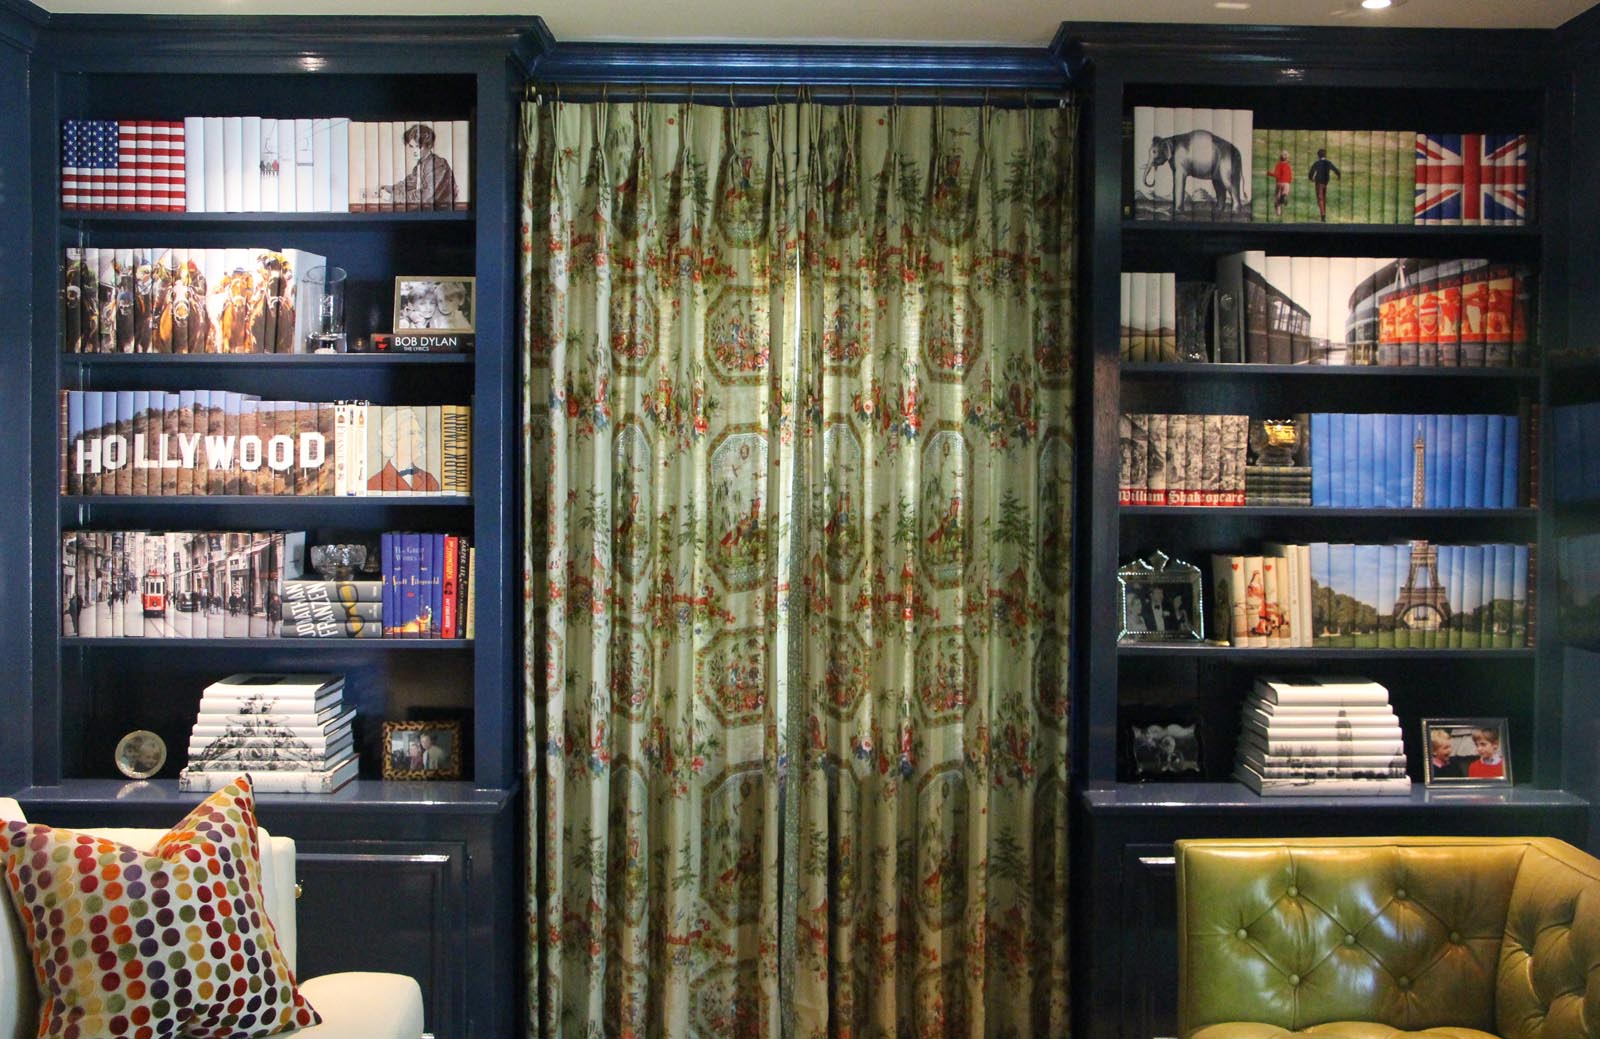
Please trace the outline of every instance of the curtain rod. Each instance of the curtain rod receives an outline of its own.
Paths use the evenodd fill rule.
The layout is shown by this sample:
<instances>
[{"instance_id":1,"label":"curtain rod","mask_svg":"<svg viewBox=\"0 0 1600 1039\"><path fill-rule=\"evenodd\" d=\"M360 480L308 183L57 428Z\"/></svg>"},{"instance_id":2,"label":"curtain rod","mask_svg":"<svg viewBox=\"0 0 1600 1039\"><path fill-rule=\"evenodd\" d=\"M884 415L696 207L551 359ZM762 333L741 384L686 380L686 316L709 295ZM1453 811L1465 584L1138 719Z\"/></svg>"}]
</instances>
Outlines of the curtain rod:
<instances>
[{"instance_id":1,"label":"curtain rod","mask_svg":"<svg viewBox=\"0 0 1600 1039\"><path fill-rule=\"evenodd\" d=\"M1015 87L943 86L918 84L905 86L812 84L788 85L739 85L724 83L571 83L547 82L527 84L526 99L535 103L611 101L654 101L670 103L699 103L729 107L754 106L771 103L874 104L928 104L1001 105L1011 107L1075 107L1082 103L1082 94L1069 90L1032 89Z\"/></svg>"}]
</instances>

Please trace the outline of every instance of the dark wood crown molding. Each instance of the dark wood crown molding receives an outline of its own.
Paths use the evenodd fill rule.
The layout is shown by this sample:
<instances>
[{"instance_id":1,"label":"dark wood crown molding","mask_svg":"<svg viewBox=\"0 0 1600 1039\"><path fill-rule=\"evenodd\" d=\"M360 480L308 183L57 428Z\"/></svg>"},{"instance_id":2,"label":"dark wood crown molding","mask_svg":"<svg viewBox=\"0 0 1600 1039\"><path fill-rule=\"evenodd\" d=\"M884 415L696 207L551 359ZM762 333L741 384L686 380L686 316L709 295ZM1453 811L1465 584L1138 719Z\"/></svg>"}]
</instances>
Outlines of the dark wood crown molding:
<instances>
[{"instance_id":1,"label":"dark wood crown molding","mask_svg":"<svg viewBox=\"0 0 1600 1039\"><path fill-rule=\"evenodd\" d=\"M49 14L28 0L0 0L0 41L27 52L32 52L37 44L40 31L49 21Z\"/></svg>"},{"instance_id":2,"label":"dark wood crown molding","mask_svg":"<svg viewBox=\"0 0 1600 1039\"><path fill-rule=\"evenodd\" d=\"M1156 23L1069 23L1062 23L1051 45L1069 68L1077 70L1107 64L1139 74L1155 71L1157 79L1191 74L1212 80L1231 74L1257 81L1305 82L1307 69L1335 82L1342 70L1369 76L1390 72L1412 87L1438 82L1466 83L1492 74L1498 86L1535 85L1545 81L1561 64L1560 30L1397 29L1242 25L1187 25Z\"/></svg>"},{"instance_id":3,"label":"dark wood crown molding","mask_svg":"<svg viewBox=\"0 0 1600 1039\"><path fill-rule=\"evenodd\" d=\"M531 80L543 83L596 84L709 84L739 87L786 86L865 86L1063 91L1070 83L1059 57L1046 48L820 45L560 43L552 40L526 69Z\"/></svg>"}]
</instances>

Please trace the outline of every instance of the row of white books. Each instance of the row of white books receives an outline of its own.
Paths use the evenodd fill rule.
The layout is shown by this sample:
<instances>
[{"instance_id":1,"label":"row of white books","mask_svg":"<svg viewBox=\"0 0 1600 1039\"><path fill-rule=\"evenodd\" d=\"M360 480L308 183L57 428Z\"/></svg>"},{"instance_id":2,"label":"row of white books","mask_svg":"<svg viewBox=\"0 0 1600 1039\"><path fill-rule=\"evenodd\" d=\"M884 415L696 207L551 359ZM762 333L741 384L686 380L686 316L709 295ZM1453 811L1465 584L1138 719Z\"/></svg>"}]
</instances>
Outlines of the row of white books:
<instances>
[{"instance_id":1,"label":"row of white books","mask_svg":"<svg viewBox=\"0 0 1600 1039\"><path fill-rule=\"evenodd\" d=\"M219 789L243 771L249 773L257 792L333 793L356 776L360 762L351 725L357 711L343 703L344 676L339 674L276 674L246 673L231 675L206 687L188 747L188 764L180 771L179 790L204 791Z\"/></svg>"},{"instance_id":2,"label":"row of white books","mask_svg":"<svg viewBox=\"0 0 1600 1039\"><path fill-rule=\"evenodd\" d=\"M432 118L357 122L345 117L277 118L256 116L192 117L176 120L67 120L62 125L62 209L67 210L155 210L224 213L389 212L466 210L470 208L471 158L469 121Z\"/></svg>"},{"instance_id":3,"label":"row of white books","mask_svg":"<svg viewBox=\"0 0 1600 1039\"><path fill-rule=\"evenodd\" d=\"M1410 790L1400 726L1384 686L1364 678L1323 678L1299 676L1293 678L1259 677L1241 710L1241 732L1234 777L1262 796L1404 796Z\"/></svg>"}]
</instances>

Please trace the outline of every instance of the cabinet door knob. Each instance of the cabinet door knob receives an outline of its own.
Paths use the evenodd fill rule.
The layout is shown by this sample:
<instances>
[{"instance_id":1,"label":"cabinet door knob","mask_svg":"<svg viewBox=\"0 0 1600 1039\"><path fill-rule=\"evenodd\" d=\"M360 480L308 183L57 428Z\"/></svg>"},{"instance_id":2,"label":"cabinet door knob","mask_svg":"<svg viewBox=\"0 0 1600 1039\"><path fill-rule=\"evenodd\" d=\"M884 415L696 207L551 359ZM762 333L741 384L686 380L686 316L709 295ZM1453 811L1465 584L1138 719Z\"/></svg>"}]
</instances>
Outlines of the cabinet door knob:
<instances>
[{"instance_id":1,"label":"cabinet door knob","mask_svg":"<svg viewBox=\"0 0 1600 1039\"><path fill-rule=\"evenodd\" d=\"M300 900L303 894L303 883L297 880L295 884L294 895L295 900Z\"/></svg>"}]
</instances>

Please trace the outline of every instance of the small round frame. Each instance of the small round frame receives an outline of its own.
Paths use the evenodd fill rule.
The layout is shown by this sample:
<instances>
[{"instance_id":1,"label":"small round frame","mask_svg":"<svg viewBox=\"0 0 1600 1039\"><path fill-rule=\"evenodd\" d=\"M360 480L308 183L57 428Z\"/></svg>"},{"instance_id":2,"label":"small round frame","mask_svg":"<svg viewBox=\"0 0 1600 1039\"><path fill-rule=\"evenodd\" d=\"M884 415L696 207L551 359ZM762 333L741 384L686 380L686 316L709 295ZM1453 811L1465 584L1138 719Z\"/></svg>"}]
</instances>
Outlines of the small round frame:
<instances>
[{"instance_id":1,"label":"small round frame","mask_svg":"<svg viewBox=\"0 0 1600 1039\"><path fill-rule=\"evenodd\" d=\"M147 730L135 730L122 737L115 750L115 763L121 774L136 779L147 779L160 771L167 759L167 748L163 739L155 733Z\"/></svg>"}]
</instances>

